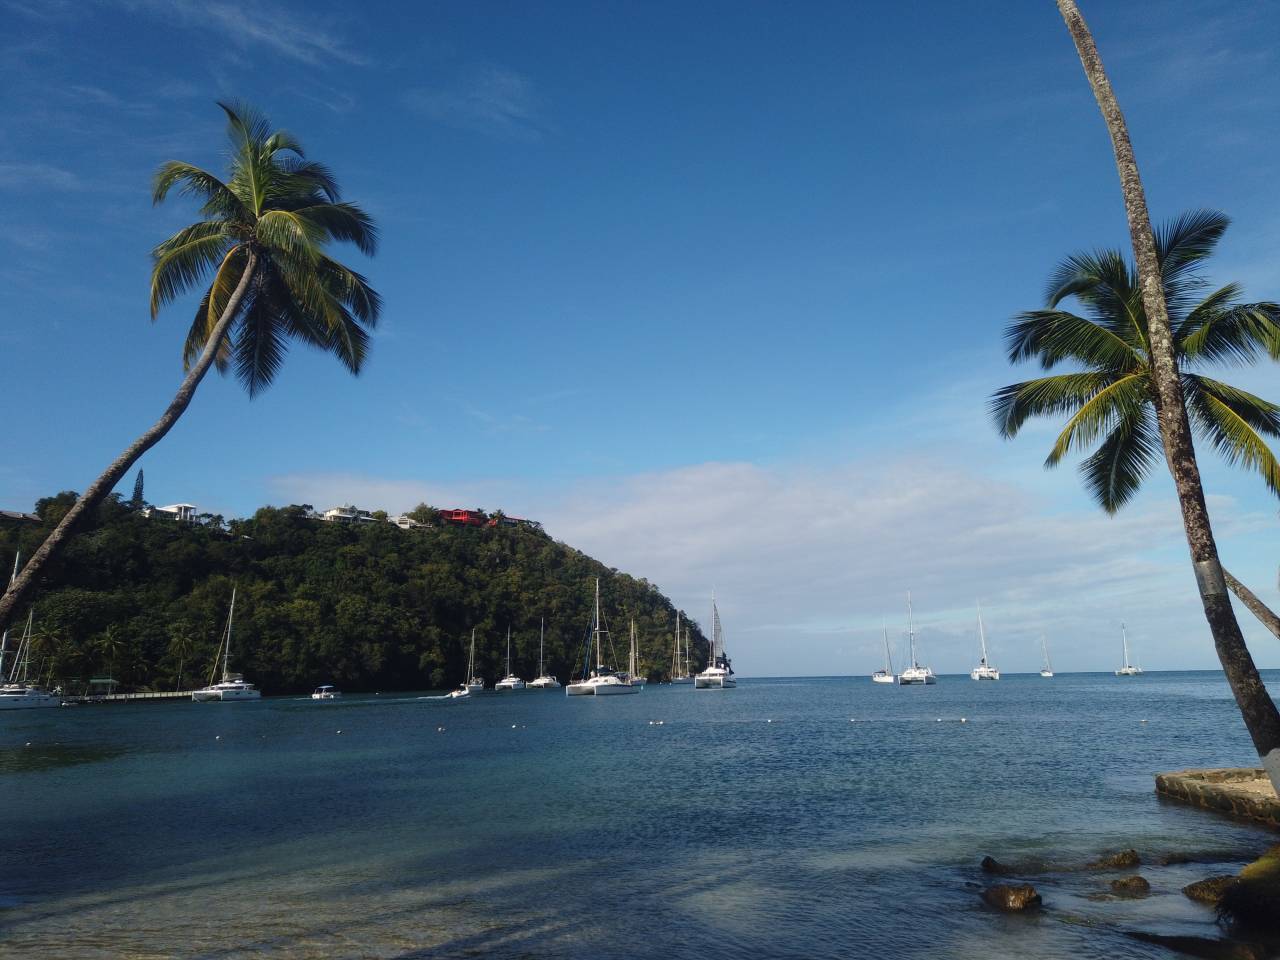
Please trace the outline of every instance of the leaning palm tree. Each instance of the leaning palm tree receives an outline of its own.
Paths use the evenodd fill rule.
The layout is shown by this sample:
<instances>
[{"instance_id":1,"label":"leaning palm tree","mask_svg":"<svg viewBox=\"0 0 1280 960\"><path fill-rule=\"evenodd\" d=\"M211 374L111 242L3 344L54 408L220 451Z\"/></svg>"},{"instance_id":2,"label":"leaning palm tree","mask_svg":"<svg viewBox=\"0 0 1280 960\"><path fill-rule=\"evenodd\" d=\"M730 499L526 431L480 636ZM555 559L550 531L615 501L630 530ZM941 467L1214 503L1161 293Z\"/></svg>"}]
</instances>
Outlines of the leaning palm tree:
<instances>
[{"instance_id":1,"label":"leaning palm tree","mask_svg":"<svg viewBox=\"0 0 1280 960\"><path fill-rule=\"evenodd\" d=\"M197 387L211 366L234 373L252 397L269 385L282 364L289 341L297 340L335 355L354 375L360 371L369 346L368 330L376 325L382 302L365 278L327 255L331 242L350 242L366 255L374 254L378 235L370 217L355 204L343 202L332 174L324 165L305 158L300 143L285 131L272 131L265 117L247 106L219 103L227 117L231 151L230 174L225 181L196 166L174 160L163 165L155 176L153 198L158 205L174 190L199 201L201 218L158 245L153 252L151 311L154 320L161 308L195 289L204 288L182 352L187 375L160 420L130 445L85 491L33 555L0 601L0 630L7 624L48 561L57 554L79 521L108 494L140 456L164 437L188 406Z\"/></svg>"},{"instance_id":2,"label":"leaning palm tree","mask_svg":"<svg viewBox=\"0 0 1280 960\"><path fill-rule=\"evenodd\" d=\"M1280 793L1280 713L1271 699L1251 657L1232 608L1207 509L1192 437L1191 419L1182 386L1160 262L1138 165L1123 115L1092 36L1075 0L1056 0L1110 135L1126 213L1146 322L1153 400L1166 461L1174 480L1202 606L1223 669L1252 740L1273 785Z\"/></svg>"},{"instance_id":3,"label":"leaning palm tree","mask_svg":"<svg viewBox=\"0 0 1280 960\"><path fill-rule=\"evenodd\" d=\"M1005 333L1010 362L1038 361L1045 370L1068 364L1077 369L1006 386L992 400L992 413L1003 436L1013 438L1030 418L1070 414L1045 462L1054 468L1072 451L1093 450L1080 467L1086 486L1104 509L1112 514L1132 498L1161 455L1148 322L1137 272L1118 251L1076 254L1062 262L1050 278L1046 308L1019 314ZM1230 222L1223 214L1199 211L1182 216L1155 234L1157 257L1171 325L1173 348L1193 433L1206 440L1228 461L1255 470L1274 493L1280 495L1280 464L1263 437L1280 437L1280 406L1195 371L1223 361L1246 365L1268 354L1280 358L1280 304L1239 302L1239 287L1232 283L1201 296L1206 287L1195 271L1210 255ZM1072 297L1084 308L1083 316L1061 308Z\"/></svg>"}]
</instances>

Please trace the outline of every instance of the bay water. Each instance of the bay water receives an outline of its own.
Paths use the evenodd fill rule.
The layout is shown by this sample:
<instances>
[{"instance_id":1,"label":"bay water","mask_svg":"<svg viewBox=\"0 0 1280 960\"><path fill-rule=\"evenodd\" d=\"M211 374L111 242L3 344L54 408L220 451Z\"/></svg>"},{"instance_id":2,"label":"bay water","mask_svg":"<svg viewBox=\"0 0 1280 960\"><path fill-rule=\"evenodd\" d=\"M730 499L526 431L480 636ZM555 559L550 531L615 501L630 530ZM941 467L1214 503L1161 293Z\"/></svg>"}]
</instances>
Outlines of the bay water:
<instances>
[{"instance_id":1,"label":"bay water","mask_svg":"<svg viewBox=\"0 0 1280 960\"><path fill-rule=\"evenodd\" d=\"M1125 935L1131 930L1214 936L1211 912L1180 895L1182 884L1229 871L1276 839L1264 829L1162 801L1153 792L1153 773L1193 766L1255 766L1257 760L1220 672L1111 675L1008 676L994 684L946 676L934 687L897 688L858 678L745 680L729 692L654 685L635 697L566 698L561 691L481 695L461 704L403 694L348 696L334 703L276 697L254 703L105 705L0 714L0 955L19 957L665 957L1167 957ZM1047 908L1037 915L999 916L979 901L981 856L1077 863L1131 846L1150 864L1168 853L1194 852L1202 862L1139 869L1154 885L1150 899L1108 899L1105 878L1087 871L1036 877Z\"/></svg>"}]
</instances>

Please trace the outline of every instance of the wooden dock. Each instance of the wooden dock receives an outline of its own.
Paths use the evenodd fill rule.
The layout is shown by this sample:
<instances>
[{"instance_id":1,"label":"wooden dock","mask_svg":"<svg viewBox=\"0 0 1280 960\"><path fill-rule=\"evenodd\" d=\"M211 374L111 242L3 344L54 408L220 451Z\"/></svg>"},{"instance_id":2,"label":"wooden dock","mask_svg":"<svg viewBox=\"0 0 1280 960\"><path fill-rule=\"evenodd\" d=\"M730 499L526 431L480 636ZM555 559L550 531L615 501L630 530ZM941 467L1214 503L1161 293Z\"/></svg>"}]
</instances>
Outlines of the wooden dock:
<instances>
[{"instance_id":1,"label":"wooden dock","mask_svg":"<svg viewBox=\"0 0 1280 960\"><path fill-rule=\"evenodd\" d=\"M160 700L191 699L192 689L183 691L173 691L72 695L65 695L61 697L65 703L76 704L93 704Z\"/></svg>"}]
</instances>

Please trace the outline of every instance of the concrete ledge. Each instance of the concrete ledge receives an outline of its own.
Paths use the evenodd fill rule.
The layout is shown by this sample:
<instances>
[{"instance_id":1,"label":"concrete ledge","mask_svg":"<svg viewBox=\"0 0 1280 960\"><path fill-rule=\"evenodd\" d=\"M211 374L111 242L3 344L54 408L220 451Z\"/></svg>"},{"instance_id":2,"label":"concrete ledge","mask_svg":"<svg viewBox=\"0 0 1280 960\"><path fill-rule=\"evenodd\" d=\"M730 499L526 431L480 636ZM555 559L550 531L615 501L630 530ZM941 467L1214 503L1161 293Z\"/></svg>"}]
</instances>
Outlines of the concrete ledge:
<instances>
[{"instance_id":1,"label":"concrete ledge","mask_svg":"<svg viewBox=\"0 0 1280 960\"><path fill-rule=\"evenodd\" d=\"M1205 809L1250 819L1280 829L1280 801L1264 770L1245 768L1220 768L1216 769L1192 769L1155 775L1156 791L1161 796Z\"/></svg>"}]
</instances>

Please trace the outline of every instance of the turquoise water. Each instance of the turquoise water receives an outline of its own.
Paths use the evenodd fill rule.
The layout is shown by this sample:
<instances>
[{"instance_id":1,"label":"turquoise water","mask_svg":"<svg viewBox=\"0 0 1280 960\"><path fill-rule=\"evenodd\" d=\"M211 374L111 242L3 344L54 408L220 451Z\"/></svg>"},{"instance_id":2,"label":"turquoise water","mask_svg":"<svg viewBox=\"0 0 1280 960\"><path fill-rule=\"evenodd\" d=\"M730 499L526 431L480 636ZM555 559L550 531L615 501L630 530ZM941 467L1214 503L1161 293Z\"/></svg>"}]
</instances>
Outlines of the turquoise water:
<instances>
[{"instance_id":1,"label":"turquoise water","mask_svg":"<svg viewBox=\"0 0 1280 960\"><path fill-rule=\"evenodd\" d=\"M170 703L71 708L0 716L0 950L18 957L698 957L1167 957L1124 936L1127 928L1212 935L1211 915L1177 893L1186 882L1229 870L1276 837L1267 831L1156 800L1151 774L1188 766L1255 765L1256 759L1220 674L1170 673L1125 680L1103 675L1011 676L991 685L948 676L933 688L888 688L861 678L744 681L732 692L658 686L626 698L565 698L561 691L482 696L461 705L394 695L234 704ZM1143 868L1156 891L1148 901L1091 900L1106 884L1093 873L1036 878L1048 908L1038 917L1004 917L984 910L977 897L980 857L1087 859L1102 851L1133 845L1148 859L1177 850L1213 850L1212 863Z\"/></svg>"}]
</instances>

